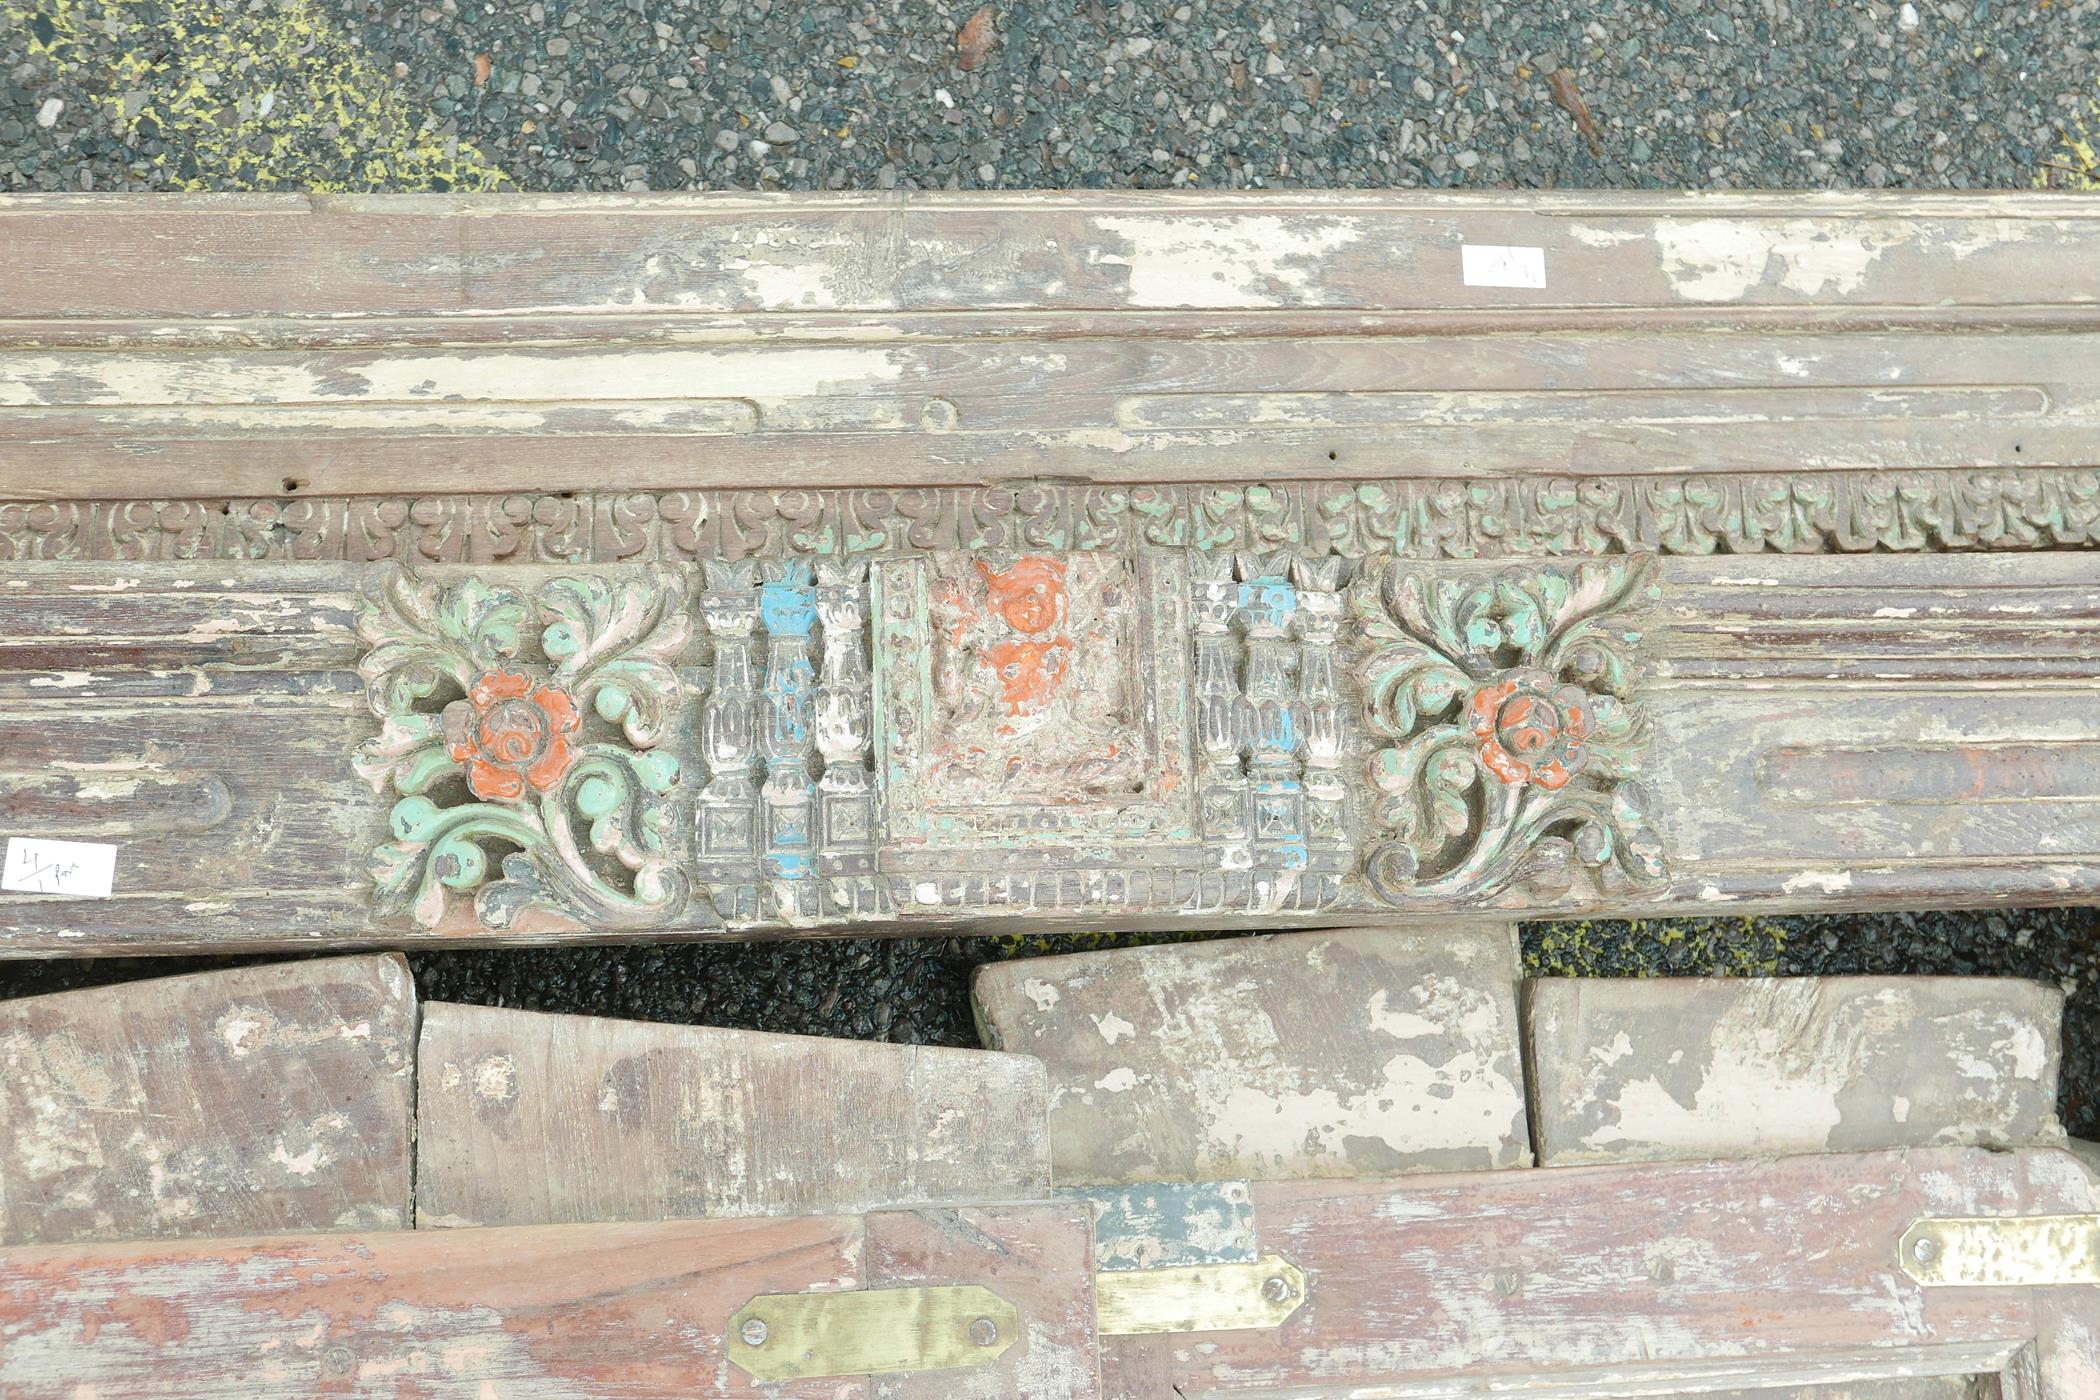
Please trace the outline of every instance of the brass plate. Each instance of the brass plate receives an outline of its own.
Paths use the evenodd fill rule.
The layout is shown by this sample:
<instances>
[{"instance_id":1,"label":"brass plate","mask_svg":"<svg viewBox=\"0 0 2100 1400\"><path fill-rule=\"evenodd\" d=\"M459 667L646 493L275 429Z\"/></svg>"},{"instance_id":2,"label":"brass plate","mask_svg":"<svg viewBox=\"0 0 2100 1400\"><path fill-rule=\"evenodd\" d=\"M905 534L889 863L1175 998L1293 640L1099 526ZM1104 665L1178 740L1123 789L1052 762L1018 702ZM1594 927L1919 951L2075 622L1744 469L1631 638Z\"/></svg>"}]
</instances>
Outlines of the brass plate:
<instances>
[{"instance_id":1,"label":"brass plate","mask_svg":"<svg viewBox=\"0 0 2100 1400\"><path fill-rule=\"evenodd\" d=\"M1278 1327L1303 1304L1307 1291L1303 1272L1279 1255L1269 1254L1251 1263L1233 1263L1096 1273L1095 1277L1097 1332L1103 1336L1261 1329Z\"/></svg>"},{"instance_id":2,"label":"brass plate","mask_svg":"<svg viewBox=\"0 0 2100 1400\"><path fill-rule=\"evenodd\" d=\"M1019 1337L1019 1313L1013 1305L979 1285L963 1285L762 1296L753 1298L729 1320L726 1339L728 1359L760 1382L982 1366L1002 1356Z\"/></svg>"},{"instance_id":3,"label":"brass plate","mask_svg":"<svg viewBox=\"0 0 2100 1400\"><path fill-rule=\"evenodd\" d=\"M2100 1215L1979 1218L1925 1218L1912 1223L1899 1244L1898 1266L1915 1281L1928 1286L1974 1286L1997 1287L2100 1284Z\"/></svg>"}]
</instances>

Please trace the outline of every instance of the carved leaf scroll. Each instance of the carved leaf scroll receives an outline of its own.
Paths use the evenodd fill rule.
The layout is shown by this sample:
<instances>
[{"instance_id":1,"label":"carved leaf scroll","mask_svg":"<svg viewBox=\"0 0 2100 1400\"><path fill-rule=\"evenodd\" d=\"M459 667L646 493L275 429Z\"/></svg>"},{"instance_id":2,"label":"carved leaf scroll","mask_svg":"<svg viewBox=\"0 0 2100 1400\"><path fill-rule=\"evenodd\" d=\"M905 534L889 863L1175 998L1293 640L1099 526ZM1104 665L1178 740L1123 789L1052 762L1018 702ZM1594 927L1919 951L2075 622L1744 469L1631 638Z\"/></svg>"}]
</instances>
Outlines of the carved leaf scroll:
<instances>
[{"instance_id":1,"label":"carved leaf scroll","mask_svg":"<svg viewBox=\"0 0 2100 1400\"><path fill-rule=\"evenodd\" d=\"M394 790L390 840L374 849L369 866L381 915L409 914L423 928L453 927L470 916L487 929L659 927L685 911L691 888L674 852L678 759L656 747L674 727L686 689L675 667L691 636L684 575L671 567L620 577L582 575L551 578L532 595L470 577L442 585L394 565L383 572L360 608L357 629L366 651L359 668L382 732L358 748L353 766L377 791Z\"/></svg>"},{"instance_id":2,"label":"carved leaf scroll","mask_svg":"<svg viewBox=\"0 0 2100 1400\"><path fill-rule=\"evenodd\" d=\"M1656 591L1654 557L1636 554L1576 563L1535 563L1460 575L1399 560L1364 572L1350 594L1364 643L1359 663L1367 727L1380 742L1369 757L1378 832L1364 862L1365 879L1384 902L1481 900L1520 885L1548 895L1566 891L1584 870L1603 888L1653 885L1665 876L1662 855L1634 769L1645 737L1644 716L1632 693L1637 612Z\"/></svg>"}]
</instances>

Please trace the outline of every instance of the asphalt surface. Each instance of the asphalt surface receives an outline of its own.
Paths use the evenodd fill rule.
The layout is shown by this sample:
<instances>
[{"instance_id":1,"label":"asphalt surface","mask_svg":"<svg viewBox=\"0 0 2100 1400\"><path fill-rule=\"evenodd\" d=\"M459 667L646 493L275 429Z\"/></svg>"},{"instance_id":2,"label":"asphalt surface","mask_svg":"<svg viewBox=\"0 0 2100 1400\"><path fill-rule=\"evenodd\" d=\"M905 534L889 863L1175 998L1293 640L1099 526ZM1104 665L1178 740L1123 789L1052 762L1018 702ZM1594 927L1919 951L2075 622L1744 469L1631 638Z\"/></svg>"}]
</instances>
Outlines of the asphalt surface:
<instances>
[{"instance_id":1,"label":"asphalt surface","mask_svg":"<svg viewBox=\"0 0 2100 1400\"><path fill-rule=\"evenodd\" d=\"M581 0L429 5L269 0L0 0L0 190L109 189L522 190L1293 187L2094 187L2100 114L2100 0L1960 0L1828 5L1799 0L1701 0L1583 5L1159 4L944 7L922 4ZM973 1044L967 974L977 962L1101 941L930 939L427 953L413 959L426 998L873 1039ZM2100 1137L2100 914L2084 911L1529 926L1527 961L1544 974L1957 973L2038 977L2070 992L2063 1113L2075 1132ZM207 960L107 959L0 965L0 997L215 966Z\"/></svg>"}]
</instances>

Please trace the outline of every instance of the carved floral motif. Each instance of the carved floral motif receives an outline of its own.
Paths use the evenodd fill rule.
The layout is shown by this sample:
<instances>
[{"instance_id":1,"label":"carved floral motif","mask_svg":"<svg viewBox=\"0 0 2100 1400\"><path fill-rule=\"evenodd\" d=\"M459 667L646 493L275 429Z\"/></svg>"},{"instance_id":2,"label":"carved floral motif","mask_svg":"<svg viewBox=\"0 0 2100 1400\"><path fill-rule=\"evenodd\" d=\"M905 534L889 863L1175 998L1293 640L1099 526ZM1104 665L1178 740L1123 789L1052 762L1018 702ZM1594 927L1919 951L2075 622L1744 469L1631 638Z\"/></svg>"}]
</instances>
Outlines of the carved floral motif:
<instances>
[{"instance_id":1,"label":"carved floral motif","mask_svg":"<svg viewBox=\"0 0 2100 1400\"><path fill-rule=\"evenodd\" d=\"M675 727L685 688L673 667L689 638L685 582L675 569L615 579L577 575L548 580L530 600L521 591L469 577L443 586L398 567L384 571L359 613L357 631L367 650L359 669L383 731L356 751L355 767L378 790L399 794L389 816L393 839L374 850L370 866L380 914L408 913L426 929L454 926L470 917L460 904L472 895L471 918L490 928L663 926L684 910L690 885L672 850L679 763L657 746ZM527 659L527 627L537 623L538 659Z\"/></svg>"},{"instance_id":2,"label":"carved floral motif","mask_svg":"<svg viewBox=\"0 0 2100 1400\"><path fill-rule=\"evenodd\" d=\"M1533 564L1459 577L1399 561L1366 573L1350 594L1366 642L1359 667L1369 729L1385 741L1369 760L1379 834L1365 859L1365 875L1375 895L1389 903L1488 898L1520 883L1546 896L1566 890L1582 867L1602 886L1652 884L1664 876L1661 848L1633 771L1644 737L1644 716L1630 696L1636 633L1629 617L1654 591L1654 560L1647 555L1566 564Z\"/></svg>"}]
</instances>

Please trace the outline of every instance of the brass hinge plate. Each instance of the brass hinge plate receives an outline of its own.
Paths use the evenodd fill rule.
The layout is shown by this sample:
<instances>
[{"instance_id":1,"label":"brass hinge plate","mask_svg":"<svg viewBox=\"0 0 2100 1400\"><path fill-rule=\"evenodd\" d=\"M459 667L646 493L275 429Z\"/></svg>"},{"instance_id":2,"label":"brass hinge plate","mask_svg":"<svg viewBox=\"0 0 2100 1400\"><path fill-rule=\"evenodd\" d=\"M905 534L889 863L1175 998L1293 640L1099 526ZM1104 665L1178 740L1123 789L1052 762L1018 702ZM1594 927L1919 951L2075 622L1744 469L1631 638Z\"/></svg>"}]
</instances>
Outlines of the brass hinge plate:
<instances>
[{"instance_id":1,"label":"brass hinge plate","mask_svg":"<svg viewBox=\"0 0 2100 1400\"><path fill-rule=\"evenodd\" d=\"M1268 1254L1253 1262L1102 1272L1095 1275L1097 1333L1108 1336L1275 1328L1291 1316L1305 1302L1306 1286L1302 1270L1279 1255Z\"/></svg>"},{"instance_id":2,"label":"brass hinge plate","mask_svg":"<svg viewBox=\"0 0 2100 1400\"><path fill-rule=\"evenodd\" d=\"M1899 1244L1899 1267L1918 1283L1929 1286L2016 1287L2100 1284L2100 1214L2029 1217L1925 1218L1912 1223Z\"/></svg>"},{"instance_id":3,"label":"brass hinge plate","mask_svg":"<svg viewBox=\"0 0 2100 1400\"><path fill-rule=\"evenodd\" d=\"M761 1296L751 1299L728 1323L727 1357L756 1380L771 1382L810 1378L940 1370L987 1365L1008 1350L1019 1337L1019 1310L1000 1296L976 1284Z\"/></svg>"}]
</instances>

